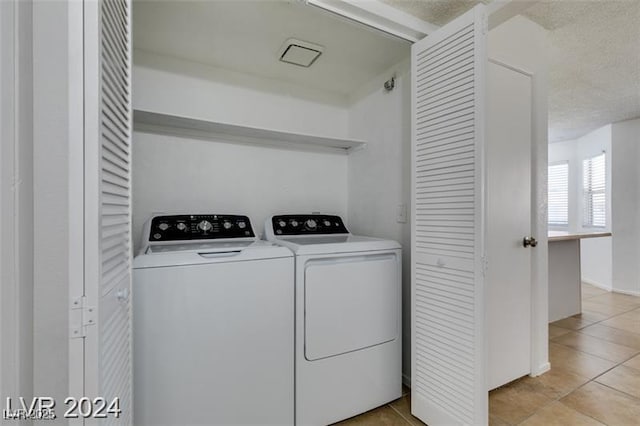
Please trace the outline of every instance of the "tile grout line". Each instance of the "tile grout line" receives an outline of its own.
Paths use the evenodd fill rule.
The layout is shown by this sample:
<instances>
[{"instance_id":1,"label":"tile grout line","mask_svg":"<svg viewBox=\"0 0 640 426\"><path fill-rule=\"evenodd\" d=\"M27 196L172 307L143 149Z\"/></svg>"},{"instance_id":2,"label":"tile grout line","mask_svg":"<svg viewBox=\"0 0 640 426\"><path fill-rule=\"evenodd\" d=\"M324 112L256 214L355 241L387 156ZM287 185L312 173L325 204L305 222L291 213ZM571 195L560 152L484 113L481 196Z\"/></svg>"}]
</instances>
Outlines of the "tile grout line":
<instances>
[{"instance_id":1,"label":"tile grout line","mask_svg":"<svg viewBox=\"0 0 640 426\"><path fill-rule=\"evenodd\" d=\"M554 341L550 341L550 342L581 353L590 356L595 357L601 360L610 362L614 363L618 363L618 361L613 360L605 358L601 356L589 353L571 346L566 345L566 344ZM618 365L628 361L636 356L640 354L640 350L635 348L622 345L612 342L596 337L585 334L583 335L597 339L609 343L624 347L625 348L636 350L637 352L633 353L629 358L625 358L622 362L621 360Z\"/></svg>"},{"instance_id":2,"label":"tile grout line","mask_svg":"<svg viewBox=\"0 0 640 426\"><path fill-rule=\"evenodd\" d=\"M619 313L615 314L610 317L606 318L605 319L596 321L594 324L609 320L618 316L629 313L635 310L640 309L640 305L635 307L631 308L628 310L623 311ZM586 311L592 314L604 315L608 315L606 314L595 311L587 309ZM596 303L598 302L593 302Z\"/></svg>"},{"instance_id":3,"label":"tile grout line","mask_svg":"<svg viewBox=\"0 0 640 426\"><path fill-rule=\"evenodd\" d=\"M572 407L567 406L560 400L582 388L588 384L594 382L601 385L628 396L635 400L640 399L625 392L602 383L596 381L596 379L627 362L631 359L637 356L639 352L624 360L619 362L609 360L560 343L549 339L549 343L554 343L583 354L593 356L599 359L610 362L615 363L615 365L596 376L579 386L551 400L547 403L541 406L528 416L516 424L518 425L522 424L545 408L556 402L560 403L565 407L603 424L600 420L590 415ZM578 329L570 329L559 326L555 326L573 332L609 343L615 344L627 348L637 350L636 348L632 348L618 343L608 341L599 337L591 336L581 332L581 330L588 327L627 313L640 308L639 306L626 311L622 312L605 319L587 325ZM627 331L615 327L611 327L605 326L616 330ZM501 420L507 422L498 416L495 416ZM561 338L564 334L555 338ZM586 297L582 301L590 298ZM598 297L598 295L591 297Z\"/></svg>"},{"instance_id":4,"label":"tile grout line","mask_svg":"<svg viewBox=\"0 0 640 426\"><path fill-rule=\"evenodd\" d=\"M570 329L560 326L556 326L554 327L562 328L571 332L577 333L612 344L635 350L639 350L637 348L628 346L614 342L598 337L582 333L582 330L589 327L614 318L632 311L640 308L634 308L629 311L626 311L615 315L609 318L592 323L578 329ZM603 360L611 362L615 362L617 361L610 360L597 355L592 354L570 346L569 346L554 340L560 338L564 336L569 333L565 333L565 334L549 339L549 343L553 343L558 344L585 354L596 357ZM617 328L602 324L603 326L624 332L629 332L629 331L622 329ZM640 350L628 359L621 362L625 362L634 357L640 352ZM550 325L554 325L551 322Z\"/></svg>"},{"instance_id":5,"label":"tile grout line","mask_svg":"<svg viewBox=\"0 0 640 426\"><path fill-rule=\"evenodd\" d=\"M624 395L629 397L634 400L639 401L640 401L640 398L637 397L626 392L616 388L604 383L596 381L595 379L591 380L595 382L598 384L608 388L615 391L623 394Z\"/></svg>"},{"instance_id":6,"label":"tile grout line","mask_svg":"<svg viewBox=\"0 0 640 426\"><path fill-rule=\"evenodd\" d=\"M575 392L589 384L594 382L599 385L628 396L635 400L639 400L636 397L625 392L597 381L597 379L623 364L638 355L639 351L627 359L616 363L614 366L604 371L600 374L590 379L585 383L555 400L566 407L571 409L596 421L603 423L598 419L573 407L569 407L560 400L565 397ZM569 330L577 333L610 343L636 350L636 348L633 348L613 342L610 342L601 338L581 333L581 330L588 327L627 313L640 308L636 307L624 312L622 312L611 317L588 325L577 330ZM593 356L600 359L611 362L615 362L600 357L563 344L550 339L549 343L555 343L584 354ZM603 326L617 330L626 331L615 327ZM538 410L526 419L536 414L540 409ZM546 404L543 408L550 404Z\"/></svg>"},{"instance_id":7,"label":"tile grout line","mask_svg":"<svg viewBox=\"0 0 640 426\"><path fill-rule=\"evenodd\" d=\"M598 422L607 426L609 426L608 424L603 422L587 413L585 413L582 411L578 409L568 406L562 402L563 401L557 400L566 407L575 411L583 415L593 419ZM566 396L584 387L590 383L595 382L595 378L594 378L579 386L568 394L564 396ZM600 384L601 383L597 382L596 383ZM599 377L601 376L596 376Z\"/></svg>"},{"instance_id":8,"label":"tile grout line","mask_svg":"<svg viewBox=\"0 0 640 426\"><path fill-rule=\"evenodd\" d=\"M588 324L578 329L572 329L559 325L555 325L556 322L562 321L568 318L572 318L576 315L581 315L581 313L570 316L566 318L561 319L548 324L561 328L572 331L578 331L584 328L610 320L618 316L626 314L640 308L640 307L634 307L627 311L624 311L601 320L598 320ZM613 329L617 327L606 326ZM596 312L592 312L596 314L601 314ZM605 315L604 313L600 315ZM625 331L627 330L622 330Z\"/></svg>"},{"instance_id":9,"label":"tile grout line","mask_svg":"<svg viewBox=\"0 0 640 426\"><path fill-rule=\"evenodd\" d=\"M413 423L408 420L402 413L390 404L386 404L395 412L406 422L410 425L413 425Z\"/></svg>"}]
</instances>

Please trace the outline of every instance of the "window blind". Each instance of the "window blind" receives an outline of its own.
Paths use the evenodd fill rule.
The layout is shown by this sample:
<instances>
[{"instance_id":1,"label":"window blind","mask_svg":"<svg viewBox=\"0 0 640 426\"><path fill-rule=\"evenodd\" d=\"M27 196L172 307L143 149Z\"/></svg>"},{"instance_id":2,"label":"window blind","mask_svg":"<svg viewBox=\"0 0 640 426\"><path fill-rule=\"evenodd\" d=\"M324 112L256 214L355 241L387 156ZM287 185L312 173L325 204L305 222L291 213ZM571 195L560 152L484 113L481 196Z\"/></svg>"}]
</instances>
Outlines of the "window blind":
<instances>
[{"instance_id":1,"label":"window blind","mask_svg":"<svg viewBox=\"0 0 640 426\"><path fill-rule=\"evenodd\" d=\"M568 175L569 165L567 161L550 165L548 169L548 225L563 226L568 226Z\"/></svg>"},{"instance_id":2,"label":"window blind","mask_svg":"<svg viewBox=\"0 0 640 426\"><path fill-rule=\"evenodd\" d=\"M583 160L583 192L584 196L583 205L584 210L583 221L583 225L587 227L606 227L606 171L605 152L596 156Z\"/></svg>"}]
</instances>

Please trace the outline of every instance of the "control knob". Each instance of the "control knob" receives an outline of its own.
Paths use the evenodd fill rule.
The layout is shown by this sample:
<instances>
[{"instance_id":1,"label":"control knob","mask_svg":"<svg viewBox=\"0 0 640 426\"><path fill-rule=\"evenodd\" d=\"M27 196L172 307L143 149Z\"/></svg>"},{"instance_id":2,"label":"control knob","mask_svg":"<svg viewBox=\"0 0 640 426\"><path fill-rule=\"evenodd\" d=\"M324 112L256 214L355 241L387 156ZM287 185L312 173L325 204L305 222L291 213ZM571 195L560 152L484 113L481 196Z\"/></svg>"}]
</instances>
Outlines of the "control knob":
<instances>
[{"instance_id":1,"label":"control knob","mask_svg":"<svg viewBox=\"0 0 640 426\"><path fill-rule=\"evenodd\" d=\"M187 229L187 225L184 223L181 222L176 225L176 228L181 231L185 231Z\"/></svg>"},{"instance_id":2,"label":"control knob","mask_svg":"<svg viewBox=\"0 0 640 426\"><path fill-rule=\"evenodd\" d=\"M233 226L231 222L227 221L224 221L223 224L224 229L229 229Z\"/></svg>"},{"instance_id":3,"label":"control knob","mask_svg":"<svg viewBox=\"0 0 640 426\"><path fill-rule=\"evenodd\" d=\"M324 226L329 227L331 226L331 222L329 220L325 220L324 222Z\"/></svg>"},{"instance_id":4,"label":"control knob","mask_svg":"<svg viewBox=\"0 0 640 426\"><path fill-rule=\"evenodd\" d=\"M312 219L308 219L305 223L305 227L310 230L315 230L317 226L317 225L316 221Z\"/></svg>"},{"instance_id":5,"label":"control knob","mask_svg":"<svg viewBox=\"0 0 640 426\"><path fill-rule=\"evenodd\" d=\"M207 232L211 230L213 226L212 225L211 223L205 220L204 220L197 224L199 229L205 232Z\"/></svg>"},{"instance_id":6,"label":"control knob","mask_svg":"<svg viewBox=\"0 0 640 426\"><path fill-rule=\"evenodd\" d=\"M242 221L239 221L237 224L237 225L240 229L244 229L246 226L246 222Z\"/></svg>"},{"instance_id":7,"label":"control knob","mask_svg":"<svg viewBox=\"0 0 640 426\"><path fill-rule=\"evenodd\" d=\"M290 225L291 223L291 226L295 228L296 227L300 224L294 219L295 220L291 220Z\"/></svg>"},{"instance_id":8,"label":"control knob","mask_svg":"<svg viewBox=\"0 0 640 426\"><path fill-rule=\"evenodd\" d=\"M166 223L162 223L158 225L158 228L163 231L167 230L169 227L170 226Z\"/></svg>"},{"instance_id":9,"label":"control knob","mask_svg":"<svg viewBox=\"0 0 640 426\"><path fill-rule=\"evenodd\" d=\"M284 220L280 220L278 223L278 225L282 228L284 228L286 226L286 222Z\"/></svg>"}]
</instances>

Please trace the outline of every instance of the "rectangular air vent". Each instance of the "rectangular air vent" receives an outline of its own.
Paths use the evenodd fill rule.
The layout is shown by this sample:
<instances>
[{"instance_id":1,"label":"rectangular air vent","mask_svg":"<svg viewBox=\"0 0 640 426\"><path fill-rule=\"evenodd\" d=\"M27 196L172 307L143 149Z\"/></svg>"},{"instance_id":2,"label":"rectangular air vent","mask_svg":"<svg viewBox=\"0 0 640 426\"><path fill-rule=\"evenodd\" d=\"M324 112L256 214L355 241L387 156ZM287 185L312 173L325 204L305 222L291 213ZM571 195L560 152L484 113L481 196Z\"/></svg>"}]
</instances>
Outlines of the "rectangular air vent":
<instances>
[{"instance_id":1,"label":"rectangular air vent","mask_svg":"<svg viewBox=\"0 0 640 426\"><path fill-rule=\"evenodd\" d=\"M324 48L322 46L307 42L302 41L295 39L290 39L285 42L280 51L280 61L304 67L310 67L318 58L322 53Z\"/></svg>"}]
</instances>

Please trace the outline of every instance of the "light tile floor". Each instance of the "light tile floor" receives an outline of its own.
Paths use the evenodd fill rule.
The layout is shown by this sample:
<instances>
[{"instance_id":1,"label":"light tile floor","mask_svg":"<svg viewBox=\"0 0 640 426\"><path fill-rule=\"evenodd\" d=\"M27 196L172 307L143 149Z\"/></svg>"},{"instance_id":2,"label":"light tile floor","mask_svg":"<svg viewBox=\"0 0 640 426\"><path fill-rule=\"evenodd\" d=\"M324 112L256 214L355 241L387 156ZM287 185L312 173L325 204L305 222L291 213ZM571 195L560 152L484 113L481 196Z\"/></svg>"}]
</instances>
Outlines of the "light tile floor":
<instances>
[{"instance_id":1,"label":"light tile floor","mask_svg":"<svg viewBox=\"0 0 640 426\"><path fill-rule=\"evenodd\" d=\"M490 424L497 426L510 425L543 426L597 425L620 426L640 425L640 297L611 293L586 284L582 285L583 313L549 325L549 353L552 370L536 378L524 377L489 393ZM389 404L339 423L341 425L384 425L389 426L424 425L421 421L410 414L410 390L405 387L403 397Z\"/></svg>"}]
</instances>

